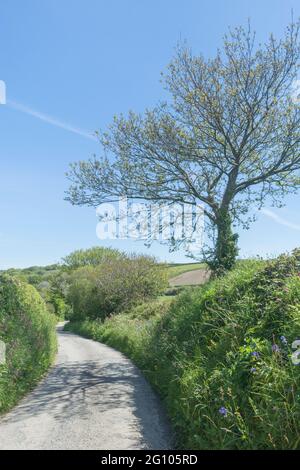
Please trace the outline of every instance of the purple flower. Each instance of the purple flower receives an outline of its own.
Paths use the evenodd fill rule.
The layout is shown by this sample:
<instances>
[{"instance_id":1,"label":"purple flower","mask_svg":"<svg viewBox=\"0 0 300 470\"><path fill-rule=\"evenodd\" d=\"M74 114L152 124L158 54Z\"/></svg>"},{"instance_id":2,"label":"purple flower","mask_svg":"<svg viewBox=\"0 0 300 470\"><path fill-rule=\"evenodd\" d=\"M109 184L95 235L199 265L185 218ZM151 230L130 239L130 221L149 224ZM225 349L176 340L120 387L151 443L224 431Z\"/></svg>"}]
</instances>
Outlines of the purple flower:
<instances>
[{"instance_id":1,"label":"purple flower","mask_svg":"<svg viewBox=\"0 0 300 470\"><path fill-rule=\"evenodd\" d=\"M280 339L283 345L287 346L288 344L288 342L285 336L281 335L283 336L280 336Z\"/></svg>"},{"instance_id":2,"label":"purple flower","mask_svg":"<svg viewBox=\"0 0 300 470\"><path fill-rule=\"evenodd\" d=\"M260 354L259 356L259 352L255 351L254 351L250 354L253 356L257 358L259 358Z\"/></svg>"},{"instance_id":3,"label":"purple flower","mask_svg":"<svg viewBox=\"0 0 300 470\"><path fill-rule=\"evenodd\" d=\"M223 406L219 409L219 413L223 416L226 417L228 412L228 410L224 407Z\"/></svg>"},{"instance_id":4,"label":"purple flower","mask_svg":"<svg viewBox=\"0 0 300 470\"><path fill-rule=\"evenodd\" d=\"M250 369L251 373L254 373L258 370L254 367L253 367Z\"/></svg>"},{"instance_id":5,"label":"purple flower","mask_svg":"<svg viewBox=\"0 0 300 470\"><path fill-rule=\"evenodd\" d=\"M280 351L280 349L277 344L273 344L272 347L272 352L277 353L281 352Z\"/></svg>"}]
</instances>

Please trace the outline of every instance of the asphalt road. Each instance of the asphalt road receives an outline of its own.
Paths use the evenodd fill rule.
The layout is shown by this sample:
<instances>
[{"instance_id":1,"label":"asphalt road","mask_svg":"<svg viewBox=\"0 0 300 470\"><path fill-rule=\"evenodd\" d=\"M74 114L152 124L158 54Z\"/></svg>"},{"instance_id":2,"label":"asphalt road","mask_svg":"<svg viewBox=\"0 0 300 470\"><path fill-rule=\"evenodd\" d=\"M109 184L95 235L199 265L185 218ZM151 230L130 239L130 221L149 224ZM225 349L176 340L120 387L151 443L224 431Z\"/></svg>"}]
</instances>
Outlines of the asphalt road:
<instances>
[{"instance_id":1,"label":"asphalt road","mask_svg":"<svg viewBox=\"0 0 300 470\"><path fill-rule=\"evenodd\" d=\"M110 450L125 449L172 449L170 428L157 397L136 367L119 352L102 344L63 331L61 326L58 330L59 350L56 363L47 376L30 395L26 397L10 412L0 419L0 449L106 449Z\"/></svg>"}]
</instances>

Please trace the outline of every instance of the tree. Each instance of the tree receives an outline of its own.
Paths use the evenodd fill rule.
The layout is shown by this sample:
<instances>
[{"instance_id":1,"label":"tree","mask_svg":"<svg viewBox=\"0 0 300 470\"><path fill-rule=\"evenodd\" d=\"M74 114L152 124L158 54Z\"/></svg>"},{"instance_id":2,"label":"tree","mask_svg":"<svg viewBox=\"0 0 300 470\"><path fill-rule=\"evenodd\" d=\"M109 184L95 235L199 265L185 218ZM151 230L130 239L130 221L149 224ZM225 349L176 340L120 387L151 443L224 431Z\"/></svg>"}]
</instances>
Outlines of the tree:
<instances>
[{"instance_id":1,"label":"tree","mask_svg":"<svg viewBox=\"0 0 300 470\"><path fill-rule=\"evenodd\" d=\"M133 306L141 303L152 298L156 298L160 294L167 288L168 284L165 266L157 263L155 259L147 256L132 255L128 257L107 259L102 263L97 266L86 266L75 270L71 273L69 281L69 287L67 297L73 309L71 320L81 320L85 318L96 319L98 318L103 319L109 315L128 310Z\"/></svg>"},{"instance_id":2,"label":"tree","mask_svg":"<svg viewBox=\"0 0 300 470\"><path fill-rule=\"evenodd\" d=\"M104 149L104 156L73 164L68 176L72 183L66 199L77 206L85 204L95 206L103 202L110 202L121 196L154 201L191 204L196 201L204 204L204 209L213 244L205 254L213 269L220 272L233 266L237 253L237 236L232 228L240 223L246 229L253 218L249 216L249 209L255 207L261 208L266 201L281 206L285 194L296 191L299 185L300 154L299 107L293 97L292 88L299 66L299 23L292 22L288 27L283 38L278 40L271 35L266 43L256 45L255 35L250 28L236 28L224 37L223 47L212 60L195 55L185 46L180 46L163 79L171 98L170 102L159 104L154 110L148 110L142 115L131 112L128 117L116 117L106 133L99 133L99 139Z\"/></svg>"},{"instance_id":3,"label":"tree","mask_svg":"<svg viewBox=\"0 0 300 470\"><path fill-rule=\"evenodd\" d=\"M114 259L123 258L124 254L117 250L116 249L100 247L93 247L88 249L82 250L84 249L77 250L71 253L67 256L63 258L63 267L69 270L73 270L81 267L88 266L96 266L109 260Z\"/></svg>"}]
</instances>

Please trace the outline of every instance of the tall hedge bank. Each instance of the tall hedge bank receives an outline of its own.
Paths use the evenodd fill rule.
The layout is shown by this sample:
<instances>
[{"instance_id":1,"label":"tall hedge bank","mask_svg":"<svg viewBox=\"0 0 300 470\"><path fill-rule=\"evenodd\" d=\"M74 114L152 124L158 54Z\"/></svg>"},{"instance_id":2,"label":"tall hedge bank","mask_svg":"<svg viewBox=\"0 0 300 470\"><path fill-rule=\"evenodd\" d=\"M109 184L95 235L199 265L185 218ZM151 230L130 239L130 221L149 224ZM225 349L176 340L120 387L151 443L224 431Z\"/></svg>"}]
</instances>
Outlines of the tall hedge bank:
<instances>
[{"instance_id":1,"label":"tall hedge bank","mask_svg":"<svg viewBox=\"0 0 300 470\"><path fill-rule=\"evenodd\" d=\"M0 280L0 341L5 344L6 353L5 362L2 357L0 365L0 414L14 405L22 396L34 386L47 370L53 361L56 350L55 318L47 311L44 301L34 287L7 275L1 275Z\"/></svg>"}]
</instances>

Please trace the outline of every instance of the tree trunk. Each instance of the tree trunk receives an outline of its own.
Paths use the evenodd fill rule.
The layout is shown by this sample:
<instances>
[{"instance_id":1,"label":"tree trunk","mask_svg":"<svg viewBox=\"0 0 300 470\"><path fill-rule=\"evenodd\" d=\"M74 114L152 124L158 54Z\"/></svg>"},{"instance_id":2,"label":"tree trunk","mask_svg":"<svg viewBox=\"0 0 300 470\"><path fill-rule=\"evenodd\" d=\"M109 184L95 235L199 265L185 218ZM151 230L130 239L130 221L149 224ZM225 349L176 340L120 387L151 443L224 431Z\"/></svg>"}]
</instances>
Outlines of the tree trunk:
<instances>
[{"instance_id":1,"label":"tree trunk","mask_svg":"<svg viewBox=\"0 0 300 470\"><path fill-rule=\"evenodd\" d=\"M238 253L238 249L237 245L238 235L232 232L232 223L230 215L228 211L223 209L219 212L216 223L217 231L217 237L215 245L214 255L212 260L210 266L215 276L219 276L223 274L234 267Z\"/></svg>"}]
</instances>

